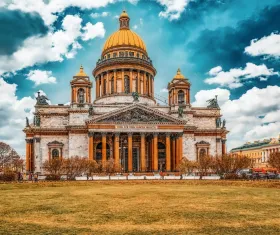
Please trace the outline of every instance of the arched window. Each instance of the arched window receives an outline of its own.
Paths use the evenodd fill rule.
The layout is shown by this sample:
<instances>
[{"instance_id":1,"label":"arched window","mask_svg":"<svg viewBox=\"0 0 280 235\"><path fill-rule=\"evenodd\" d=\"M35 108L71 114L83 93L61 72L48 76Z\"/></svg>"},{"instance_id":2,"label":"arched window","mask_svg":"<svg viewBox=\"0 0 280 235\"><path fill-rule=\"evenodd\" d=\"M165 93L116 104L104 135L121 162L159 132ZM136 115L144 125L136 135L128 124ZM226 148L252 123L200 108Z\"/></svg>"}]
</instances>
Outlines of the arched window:
<instances>
[{"instance_id":1,"label":"arched window","mask_svg":"<svg viewBox=\"0 0 280 235\"><path fill-rule=\"evenodd\" d=\"M78 91L78 99L79 103L84 103L85 99L84 89L80 88Z\"/></svg>"},{"instance_id":2,"label":"arched window","mask_svg":"<svg viewBox=\"0 0 280 235\"><path fill-rule=\"evenodd\" d=\"M180 90L178 93L178 103L180 104L184 104L185 102L185 95L184 91Z\"/></svg>"},{"instance_id":3,"label":"arched window","mask_svg":"<svg viewBox=\"0 0 280 235\"><path fill-rule=\"evenodd\" d=\"M124 78L124 84L125 88L124 86L125 90L124 88L125 93L129 93L130 91L130 84L129 77L126 75Z\"/></svg>"},{"instance_id":4,"label":"arched window","mask_svg":"<svg viewBox=\"0 0 280 235\"><path fill-rule=\"evenodd\" d=\"M111 94L115 93L114 92L114 77L112 77L111 82Z\"/></svg>"},{"instance_id":5,"label":"arched window","mask_svg":"<svg viewBox=\"0 0 280 235\"><path fill-rule=\"evenodd\" d=\"M59 159L59 150L57 149L53 149L52 152L52 159Z\"/></svg>"}]
</instances>

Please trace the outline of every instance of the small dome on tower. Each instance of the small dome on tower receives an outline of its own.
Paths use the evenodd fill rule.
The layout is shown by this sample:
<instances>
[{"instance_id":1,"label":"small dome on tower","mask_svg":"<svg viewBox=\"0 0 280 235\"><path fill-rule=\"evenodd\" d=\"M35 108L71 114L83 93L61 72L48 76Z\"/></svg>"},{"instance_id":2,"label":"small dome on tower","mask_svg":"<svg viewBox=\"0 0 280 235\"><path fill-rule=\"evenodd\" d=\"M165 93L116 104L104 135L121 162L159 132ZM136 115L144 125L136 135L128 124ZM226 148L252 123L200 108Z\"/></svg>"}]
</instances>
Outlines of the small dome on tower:
<instances>
[{"instance_id":1,"label":"small dome on tower","mask_svg":"<svg viewBox=\"0 0 280 235\"><path fill-rule=\"evenodd\" d=\"M180 68L178 68L177 73L174 77L174 79L187 79L185 77L181 72Z\"/></svg>"},{"instance_id":2,"label":"small dome on tower","mask_svg":"<svg viewBox=\"0 0 280 235\"><path fill-rule=\"evenodd\" d=\"M82 65L80 67L80 71L74 76L77 77L88 77L88 76L84 71L84 69Z\"/></svg>"},{"instance_id":3,"label":"small dome on tower","mask_svg":"<svg viewBox=\"0 0 280 235\"><path fill-rule=\"evenodd\" d=\"M120 18L127 17L125 18L129 18L129 17L126 11L124 9L120 16Z\"/></svg>"}]
</instances>

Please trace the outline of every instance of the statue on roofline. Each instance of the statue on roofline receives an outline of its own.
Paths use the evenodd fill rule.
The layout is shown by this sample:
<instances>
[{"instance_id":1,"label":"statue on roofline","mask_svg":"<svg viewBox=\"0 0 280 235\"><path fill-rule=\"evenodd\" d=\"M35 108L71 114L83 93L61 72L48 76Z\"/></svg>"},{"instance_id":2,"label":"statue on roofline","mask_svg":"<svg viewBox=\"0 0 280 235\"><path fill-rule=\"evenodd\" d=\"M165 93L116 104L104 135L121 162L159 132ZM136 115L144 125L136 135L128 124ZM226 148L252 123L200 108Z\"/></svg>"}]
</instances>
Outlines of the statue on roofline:
<instances>
[{"instance_id":1,"label":"statue on roofline","mask_svg":"<svg viewBox=\"0 0 280 235\"><path fill-rule=\"evenodd\" d=\"M26 116L26 127L30 127L29 120Z\"/></svg>"},{"instance_id":2,"label":"statue on roofline","mask_svg":"<svg viewBox=\"0 0 280 235\"><path fill-rule=\"evenodd\" d=\"M179 106L178 111L178 116L179 118L183 118L183 107Z\"/></svg>"},{"instance_id":3,"label":"statue on roofline","mask_svg":"<svg viewBox=\"0 0 280 235\"><path fill-rule=\"evenodd\" d=\"M224 119L222 124L222 128L225 128L226 126L226 120Z\"/></svg>"},{"instance_id":4,"label":"statue on roofline","mask_svg":"<svg viewBox=\"0 0 280 235\"><path fill-rule=\"evenodd\" d=\"M94 111L93 110L93 106L91 104L88 111L90 116L92 116Z\"/></svg>"},{"instance_id":5,"label":"statue on roofline","mask_svg":"<svg viewBox=\"0 0 280 235\"><path fill-rule=\"evenodd\" d=\"M207 100L208 104L207 108L213 108L220 109L220 106L219 108L217 97L218 97L216 94L215 98Z\"/></svg>"},{"instance_id":6,"label":"statue on roofline","mask_svg":"<svg viewBox=\"0 0 280 235\"><path fill-rule=\"evenodd\" d=\"M132 95L135 102L138 102L139 100L139 96L138 92L132 92Z\"/></svg>"},{"instance_id":7,"label":"statue on roofline","mask_svg":"<svg viewBox=\"0 0 280 235\"><path fill-rule=\"evenodd\" d=\"M49 100L46 96L42 95L41 96L39 90L38 93L37 91L38 95L36 98L37 102L36 101L36 105L49 105L47 101L48 100Z\"/></svg>"},{"instance_id":8,"label":"statue on roofline","mask_svg":"<svg viewBox=\"0 0 280 235\"><path fill-rule=\"evenodd\" d=\"M220 128L222 124L221 118L217 118L216 121L216 128Z\"/></svg>"}]
</instances>

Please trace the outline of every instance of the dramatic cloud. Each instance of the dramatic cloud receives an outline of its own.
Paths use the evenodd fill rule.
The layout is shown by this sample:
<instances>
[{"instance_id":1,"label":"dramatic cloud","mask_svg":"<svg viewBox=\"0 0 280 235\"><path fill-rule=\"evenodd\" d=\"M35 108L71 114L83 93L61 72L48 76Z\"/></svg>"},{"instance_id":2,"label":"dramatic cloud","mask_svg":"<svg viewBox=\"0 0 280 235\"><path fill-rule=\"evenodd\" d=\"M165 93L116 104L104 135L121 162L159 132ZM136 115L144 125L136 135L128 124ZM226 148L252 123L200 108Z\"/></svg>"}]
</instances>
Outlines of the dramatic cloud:
<instances>
[{"instance_id":1,"label":"dramatic cloud","mask_svg":"<svg viewBox=\"0 0 280 235\"><path fill-rule=\"evenodd\" d=\"M84 40L88 40L97 37L103 37L105 32L103 25L104 24L99 22L94 25L88 23L83 29L85 33L81 32L82 28L81 24L82 20L79 16L67 15L62 22L62 29L54 32L49 32L46 36L40 37L35 36L29 38L25 40L22 46L15 52L11 55L0 56L0 74L7 72L13 72L33 65L47 62L58 61L63 61L65 57L68 58L73 58L76 52L81 46L76 42L80 37Z\"/></svg>"},{"instance_id":2,"label":"dramatic cloud","mask_svg":"<svg viewBox=\"0 0 280 235\"><path fill-rule=\"evenodd\" d=\"M32 36L41 36L45 35L48 31L48 29L45 25L42 19L38 13L24 13L20 11L12 11L2 8L0 11L0 30L1 34L0 41L0 55L9 55L16 51L22 44L25 39Z\"/></svg>"},{"instance_id":3,"label":"dramatic cloud","mask_svg":"<svg viewBox=\"0 0 280 235\"><path fill-rule=\"evenodd\" d=\"M280 34L276 34L272 33L271 35L267 36L264 37L258 40L256 39L252 40L250 46L246 47L244 52L252 56L264 56L273 57L277 58L280 57Z\"/></svg>"},{"instance_id":4,"label":"dramatic cloud","mask_svg":"<svg viewBox=\"0 0 280 235\"><path fill-rule=\"evenodd\" d=\"M247 63L245 68L231 69L227 72L223 71L221 67L216 67L210 70L209 74L214 76L209 78L208 78L204 81L208 84L217 84L222 86L226 86L230 88L237 88L243 86L243 82L249 79L258 78L262 77L261 78L263 79L269 77L269 76L278 75L278 72L274 72L274 69L268 69L265 64L260 65L256 65L252 63Z\"/></svg>"},{"instance_id":5,"label":"dramatic cloud","mask_svg":"<svg viewBox=\"0 0 280 235\"><path fill-rule=\"evenodd\" d=\"M104 7L111 3L119 2L123 0L77 0L51 0L47 1L41 0L12 0L7 2L7 7L10 9L16 9L20 10L24 12L38 12L44 20L47 25L50 25L56 21L58 17L56 13L60 13L64 11L67 7L77 7L83 9L90 9ZM139 1L137 0L126 0L129 2L135 4Z\"/></svg>"},{"instance_id":6,"label":"dramatic cloud","mask_svg":"<svg viewBox=\"0 0 280 235\"><path fill-rule=\"evenodd\" d=\"M22 131L25 125L25 117L28 117L31 122L34 110L34 107L36 100L30 97L25 97L19 100L16 94L17 84L9 84L0 77L0 111L1 109L0 116L0 137L1 141L9 144L19 152L19 154L24 154L25 143L25 137Z\"/></svg>"},{"instance_id":7,"label":"dramatic cloud","mask_svg":"<svg viewBox=\"0 0 280 235\"><path fill-rule=\"evenodd\" d=\"M224 89L202 90L195 95L195 101L192 106L205 106L207 100L215 95L218 95L218 99L223 116L227 121L227 128L230 132L228 136L228 145L229 149L243 144L244 142L251 141L278 136L280 129L280 123L279 119L280 109L280 87L276 86L268 86L268 87L261 89L255 87L249 90L239 98L231 100L229 90Z\"/></svg>"},{"instance_id":8,"label":"dramatic cloud","mask_svg":"<svg viewBox=\"0 0 280 235\"><path fill-rule=\"evenodd\" d=\"M37 86L41 84L57 83L56 82L56 78L52 76L52 72L50 71L33 70L28 73L30 74L27 74L27 79L33 81L35 84Z\"/></svg>"},{"instance_id":9,"label":"dramatic cloud","mask_svg":"<svg viewBox=\"0 0 280 235\"><path fill-rule=\"evenodd\" d=\"M171 0L173 1L167 0L157 0L157 2L163 6L164 6L164 11L161 11L159 14L160 17L166 18L170 20L170 21L179 19L186 6L187 6L190 1L191 0Z\"/></svg>"},{"instance_id":10,"label":"dramatic cloud","mask_svg":"<svg viewBox=\"0 0 280 235\"><path fill-rule=\"evenodd\" d=\"M99 22L94 25L90 23L87 23L85 27L83 27L84 32L82 36L82 40L87 41L91 39L93 39L97 37L103 38L105 34L105 31L104 26L102 22Z\"/></svg>"}]
</instances>

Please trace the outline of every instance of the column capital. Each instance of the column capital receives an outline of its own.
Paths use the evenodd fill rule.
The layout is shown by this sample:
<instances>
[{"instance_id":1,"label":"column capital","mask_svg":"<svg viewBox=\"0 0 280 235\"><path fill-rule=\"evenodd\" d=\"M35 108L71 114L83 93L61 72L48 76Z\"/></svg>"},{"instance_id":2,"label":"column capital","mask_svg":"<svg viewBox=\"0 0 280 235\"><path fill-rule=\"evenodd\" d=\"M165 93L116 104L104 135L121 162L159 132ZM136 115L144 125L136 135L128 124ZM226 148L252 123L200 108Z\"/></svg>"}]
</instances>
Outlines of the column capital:
<instances>
[{"instance_id":1,"label":"column capital","mask_svg":"<svg viewBox=\"0 0 280 235\"><path fill-rule=\"evenodd\" d=\"M117 137L121 136L120 135L120 132L114 132L113 134Z\"/></svg>"},{"instance_id":2,"label":"column capital","mask_svg":"<svg viewBox=\"0 0 280 235\"><path fill-rule=\"evenodd\" d=\"M165 133L166 137L169 137L170 139L171 134L168 132Z\"/></svg>"},{"instance_id":3,"label":"column capital","mask_svg":"<svg viewBox=\"0 0 280 235\"><path fill-rule=\"evenodd\" d=\"M178 138L179 137L182 137L183 136L183 132L179 132L181 133L177 133Z\"/></svg>"},{"instance_id":4,"label":"column capital","mask_svg":"<svg viewBox=\"0 0 280 235\"><path fill-rule=\"evenodd\" d=\"M227 140L228 139L222 139L222 143L225 144Z\"/></svg>"},{"instance_id":5,"label":"column capital","mask_svg":"<svg viewBox=\"0 0 280 235\"><path fill-rule=\"evenodd\" d=\"M35 137L34 140L35 142L39 143L41 140L41 138L39 137Z\"/></svg>"},{"instance_id":6,"label":"column capital","mask_svg":"<svg viewBox=\"0 0 280 235\"><path fill-rule=\"evenodd\" d=\"M153 136L156 137L158 137L159 133L157 132L153 132Z\"/></svg>"},{"instance_id":7,"label":"column capital","mask_svg":"<svg viewBox=\"0 0 280 235\"><path fill-rule=\"evenodd\" d=\"M33 143L33 139L25 139L26 141L26 143Z\"/></svg>"},{"instance_id":8,"label":"column capital","mask_svg":"<svg viewBox=\"0 0 280 235\"><path fill-rule=\"evenodd\" d=\"M127 134L130 138L133 134L133 132L128 132Z\"/></svg>"},{"instance_id":9,"label":"column capital","mask_svg":"<svg viewBox=\"0 0 280 235\"><path fill-rule=\"evenodd\" d=\"M101 133L102 137L106 136L108 133L107 132L103 132Z\"/></svg>"},{"instance_id":10,"label":"column capital","mask_svg":"<svg viewBox=\"0 0 280 235\"><path fill-rule=\"evenodd\" d=\"M145 138L146 134L145 132L141 132L140 135L142 138L144 136Z\"/></svg>"},{"instance_id":11,"label":"column capital","mask_svg":"<svg viewBox=\"0 0 280 235\"><path fill-rule=\"evenodd\" d=\"M94 137L94 134L96 133L92 132L88 132L88 137Z\"/></svg>"}]
</instances>

